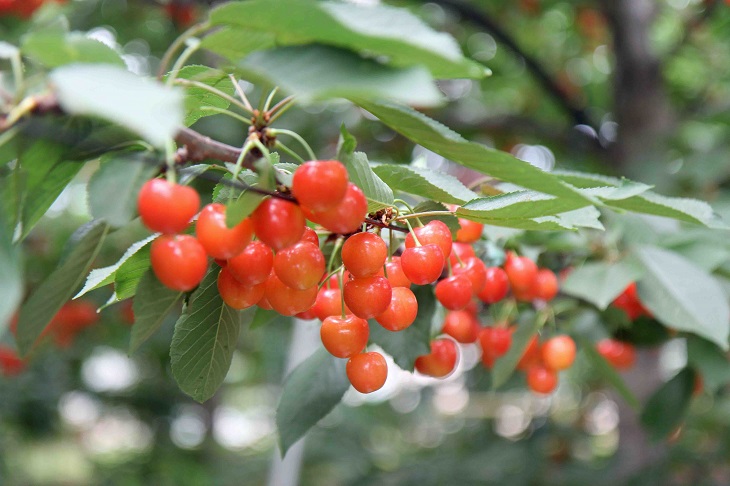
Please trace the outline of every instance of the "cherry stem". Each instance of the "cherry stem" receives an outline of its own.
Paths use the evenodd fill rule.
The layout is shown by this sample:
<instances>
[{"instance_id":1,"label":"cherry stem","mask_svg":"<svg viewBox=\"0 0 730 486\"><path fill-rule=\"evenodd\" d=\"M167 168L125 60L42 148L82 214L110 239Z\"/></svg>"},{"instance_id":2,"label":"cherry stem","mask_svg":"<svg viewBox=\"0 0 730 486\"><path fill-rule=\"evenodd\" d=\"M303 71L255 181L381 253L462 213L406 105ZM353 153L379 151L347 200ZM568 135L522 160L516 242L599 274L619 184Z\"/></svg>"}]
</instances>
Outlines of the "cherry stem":
<instances>
[{"instance_id":1,"label":"cherry stem","mask_svg":"<svg viewBox=\"0 0 730 486\"><path fill-rule=\"evenodd\" d=\"M175 143L171 138L166 142L165 147L166 163L167 167L166 174L166 180L171 184L176 184L175 156L176 150Z\"/></svg>"},{"instance_id":2,"label":"cherry stem","mask_svg":"<svg viewBox=\"0 0 730 486\"><path fill-rule=\"evenodd\" d=\"M275 120L285 113L293 105L294 97L292 96L288 96L280 101L269 110L270 119L269 120L269 124Z\"/></svg>"},{"instance_id":3,"label":"cherry stem","mask_svg":"<svg viewBox=\"0 0 730 486\"><path fill-rule=\"evenodd\" d=\"M343 265L340 265L339 267L330 272L326 275L324 280L318 285L318 290L322 288L322 287L326 285L327 289L331 289L330 282L330 278L334 275L339 272Z\"/></svg>"},{"instance_id":4,"label":"cherry stem","mask_svg":"<svg viewBox=\"0 0 730 486\"><path fill-rule=\"evenodd\" d=\"M229 74L229 78L241 100L247 108L250 113L253 114L254 110L252 106L245 93L241 87L238 81L232 74Z\"/></svg>"},{"instance_id":5,"label":"cherry stem","mask_svg":"<svg viewBox=\"0 0 730 486\"><path fill-rule=\"evenodd\" d=\"M201 106L200 109L204 111L208 111L226 115L230 117L240 121L248 125L252 124L251 120L229 110L224 109L212 106Z\"/></svg>"},{"instance_id":6,"label":"cherry stem","mask_svg":"<svg viewBox=\"0 0 730 486\"><path fill-rule=\"evenodd\" d=\"M394 231L398 231L403 233L407 233L410 231L406 228L405 228L380 221L375 219L369 218L365 218L364 221L371 225L382 228L390 229Z\"/></svg>"},{"instance_id":7,"label":"cherry stem","mask_svg":"<svg viewBox=\"0 0 730 486\"><path fill-rule=\"evenodd\" d=\"M157 74L157 79L161 80L165 73L167 68L176 52L183 46L188 39L210 28L210 24L207 22L194 25L184 32L177 38L173 42L168 48L161 61Z\"/></svg>"},{"instance_id":8,"label":"cherry stem","mask_svg":"<svg viewBox=\"0 0 730 486\"><path fill-rule=\"evenodd\" d=\"M284 129L273 129L269 128L267 132L274 136L279 135L288 135L295 139L305 150L310 160L316 160L317 158L309 144L297 133L293 131Z\"/></svg>"},{"instance_id":9,"label":"cherry stem","mask_svg":"<svg viewBox=\"0 0 730 486\"><path fill-rule=\"evenodd\" d=\"M295 159L301 164L302 164L306 161L305 160L297 154L294 151L284 144L277 140L275 146L275 147L289 155Z\"/></svg>"},{"instance_id":10,"label":"cherry stem","mask_svg":"<svg viewBox=\"0 0 730 486\"><path fill-rule=\"evenodd\" d=\"M408 227L409 231L414 239L415 242L417 247L421 247L422 245L418 239L409 221L406 218L405 222Z\"/></svg>"},{"instance_id":11,"label":"cherry stem","mask_svg":"<svg viewBox=\"0 0 730 486\"><path fill-rule=\"evenodd\" d=\"M232 173L232 180L237 180L241 170L244 158L253 146L253 141L250 137L245 143L242 148L238 158L236 162L235 167ZM233 199L233 193L231 193L229 197L229 204Z\"/></svg>"},{"instance_id":12,"label":"cherry stem","mask_svg":"<svg viewBox=\"0 0 730 486\"><path fill-rule=\"evenodd\" d=\"M269 94L265 102L262 110L263 112L267 112L268 111L272 101L279 89L278 87L274 87L270 93Z\"/></svg>"},{"instance_id":13,"label":"cherry stem","mask_svg":"<svg viewBox=\"0 0 730 486\"><path fill-rule=\"evenodd\" d=\"M190 37L184 40L187 45L186 49L181 54L178 58L169 74L165 84L167 86L171 86L177 77L180 71L183 67L185 63L198 49L200 45L200 40L194 37Z\"/></svg>"},{"instance_id":14,"label":"cherry stem","mask_svg":"<svg viewBox=\"0 0 730 486\"><path fill-rule=\"evenodd\" d=\"M338 237L335 242L333 246L332 252L329 259L327 269L331 271L337 254L342 246L344 242L344 237Z\"/></svg>"},{"instance_id":15,"label":"cherry stem","mask_svg":"<svg viewBox=\"0 0 730 486\"><path fill-rule=\"evenodd\" d=\"M429 211L417 213L412 213L404 215L399 216L393 219L396 221L404 221L408 219L416 218L417 219L423 217L439 216L450 215L454 215L454 212L446 210L447 211Z\"/></svg>"},{"instance_id":16,"label":"cherry stem","mask_svg":"<svg viewBox=\"0 0 730 486\"><path fill-rule=\"evenodd\" d=\"M236 106L245 112L247 112L252 115L254 114L249 107L237 99L213 87L201 82L180 78L176 78L173 83L185 86L190 86L210 92Z\"/></svg>"},{"instance_id":17,"label":"cherry stem","mask_svg":"<svg viewBox=\"0 0 730 486\"><path fill-rule=\"evenodd\" d=\"M343 320L346 318L345 310L344 289L344 264L340 269L338 276L338 280L340 289L341 311L341 316Z\"/></svg>"}]
</instances>

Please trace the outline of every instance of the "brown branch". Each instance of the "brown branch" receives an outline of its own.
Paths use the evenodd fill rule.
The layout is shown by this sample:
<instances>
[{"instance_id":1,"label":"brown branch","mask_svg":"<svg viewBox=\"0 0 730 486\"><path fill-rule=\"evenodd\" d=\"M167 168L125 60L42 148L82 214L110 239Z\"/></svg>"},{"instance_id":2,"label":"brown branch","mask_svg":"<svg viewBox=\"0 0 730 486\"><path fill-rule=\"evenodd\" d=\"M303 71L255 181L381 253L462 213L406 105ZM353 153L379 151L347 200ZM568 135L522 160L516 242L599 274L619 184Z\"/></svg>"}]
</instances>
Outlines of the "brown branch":
<instances>
[{"instance_id":1,"label":"brown branch","mask_svg":"<svg viewBox=\"0 0 730 486\"><path fill-rule=\"evenodd\" d=\"M210 159L220 160L219 161L235 163L240 155L241 149L233 146L228 145L201 134L189 128L182 128L174 138L180 149L178 153L185 162L199 162ZM244 159L243 165L248 168L253 168L253 162L262 156L258 150L251 150Z\"/></svg>"}]
</instances>

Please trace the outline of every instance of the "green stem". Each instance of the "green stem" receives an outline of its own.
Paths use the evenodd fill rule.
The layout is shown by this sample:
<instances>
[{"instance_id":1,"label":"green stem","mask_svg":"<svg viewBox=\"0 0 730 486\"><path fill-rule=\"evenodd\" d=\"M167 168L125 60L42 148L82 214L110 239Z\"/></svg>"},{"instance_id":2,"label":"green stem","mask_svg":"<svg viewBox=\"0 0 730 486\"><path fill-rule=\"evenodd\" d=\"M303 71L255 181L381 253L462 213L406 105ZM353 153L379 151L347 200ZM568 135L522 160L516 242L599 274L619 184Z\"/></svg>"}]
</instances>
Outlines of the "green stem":
<instances>
[{"instance_id":1,"label":"green stem","mask_svg":"<svg viewBox=\"0 0 730 486\"><path fill-rule=\"evenodd\" d=\"M269 121L269 125L273 123L277 119L280 117L294 105L294 97L290 96L281 101L271 109L272 115Z\"/></svg>"},{"instance_id":2,"label":"green stem","mask_svg":"<svg viewBox=\"0 0 730 486\"><path fill-rule=\"evenodd\" d=\"M341 311L341 316L343 320L346 318L345 310L344 291L344 266L343 264L338 275L338 280L340 289Z\"/></svg>"},{"instance_id":3,"label":"green stem","mask_svg":"<svg viewBox=\"0 0 730 486\"><path fill-rule=\"evenodd\" d=\"M414 239L415 242L417 247L423 246L422 245L418 239L409 221L407 220L405 220L405 222L407 226L410 233Z\"/></svg>"},{"instance_id":4,"label":"green stem","mask_svg":"<svg viewBox=\"0 0 730 486\"><path fill-rule=\"evenodd\" d=\"M275 136L280 134L287 135L292 137L299 142L306 151L311 160L315 160L317 159L312 149L306 141L297 133L293 131L284 129L269 129L270 133Z\"/></svg>"},{"instance_id":5,"label":"green stem","mask_svg":"<svg viewBox=\"0 0 730 486\"><path fill-rule=\"evenodd\" d=\"M277 139L275 146L282 151L294 158L301 164L305 162L303 158L302 158L291 149L279 141Z\"/></svg>"},{"instance_id":6,"label":"green stem","mask_svg":"<svg viewBox=\"0 0 730 486\"><path fill-rule=\"evenodd\" d=\"M393 219L393 221L404 221L408 219L426 217L434 216L453 215L453 213L449 211L425 211L427 212L413 213L399 216Z\"/></svg>"},{"instance_id":7,"label":"green stem","mask_svg":"<svg viewBox=\"0 0 730 486\"><path fill-rule=\"evenodd\" d=\"M330 287L329 279L343 268L343 265L340 265L339 267L328 273L322 281L318 286L318 290L322 288L322 287L326 285L328 290Z\"/></svg>"},{"instance_id":8,"label":"green stem","mask_svg":"<svg viewBox=\"0 0 730 486\"><path fill-rule=\"evenodd\" d=\"M207 22L194 25L180 35L168 48L161 60L157 75L158 80L162 79L167 69L167 67L171 62L174 55L185 43L189 39L210 28L210 24Z\"/></svg>"},{"instance_id":9,"label":"green stem","mask_svg":"<svg viewBox=\"0 0 730 486\"><path fill-rule=\"evenodd\" d=\"M165 145L166 159L167 169L166 174L166 178L169 183L172 184L176 183L175 153L176 149L174 141L175 140L169 139Z\"/></svg>"},{"instance_id":10,"label":"green stem","mask_svg":"<svg viewBox=\"0 0 730 486\"><path fill-rule=\"evenodd\" d=\"M251 125L251 120L229 110L224 109L212 106L201 106L200 109L204 111L208 111L226 115L233 118L238 120L248 125Z\"/></svg>"},{"instance_id":11,"label":"green stem","mask_svg":"<svg viewBox=\"0 0 730 486\"><path fill-rule=\"evenodd\" d=\"M272 101L279 88L278 87L274 87L266 99L266 100L263 107L262 112L266 112L269 108Z\"/></svg>"},{"instance_id":12,"label":"green stem","mask_svg":"<svg viewBox=\"0 0 730 486\"><path fill-rule=\"evenodd\" d=\"M216 95L241 109L245 112L247 112L252 115L253 114L249 108L245 106L242 102L223 92L204 83L192 80L178 78L174 80L174 83L186 86L190 86L202 89Z\"/></svg>"},{"instance_id":13,"label":"green stem","mask_svg":"<svg viewBox=\"0 0 730 486\"><path fill-rule=\"evenodd\" d=\"M327 269L329 271L331 271L334 264L335 258L341 247L344 242L344 238L340 237L338 237L334 244L333 249L328 262Z\"/></svg>"},{"instance_id":14,"label":"green stem","mask_svg":"<svg viewBox=\"0 0 730 486\"><path fill-rule=\"evenodd\" d=\"M185 41L189 43L186 49L184 50L175 63L166 81L166 86L171 86L186 62L198 49L200 45L200 40L196 38L190 38Z\"/></svg>"},{"instance_id":15,"label":"green stem","mask_svg":"<svg viewBox=\"0 0 730 486\"><path fill-rule=\"evenodd\" d=\"M24 79L22 61L21 57L20 50L17 50L10 59L12 69L14 78L15 88L15 100L19 100L22 99L25 90L24 87Z\"/></svg>"},{"instance_id":16,"label":"green stem","mask_svg":"<svg viewBox=\"0 0 730 486\"><path fill-rule=\"evenodd\" d=\"M247 140L243 146L239 155L237 159L235 167L232 173L232 180L237 181L242 167L243 161L246 155L250 150L253 145L252 140ZM233 192L231 192L229 196L229 203L232 202L233 196Z\"/></svg>"},{"instance_id":17,"label":"green stem","mask_svg":"<svg viewBox=\"0 0 730 486\"><path fill-rule=\"evenodd\" d=\"M235 90L241 99L244 104L251 113L254 111L252 106L245 93L236 79L233 74L229 74L229 78L234 87Z\"/></svg>"},{"instance_id":18,"label":"green stem","mask_svg":"<svg viewBox=\"0 0 730 486\"><path fill-rule=\"evenodd\" d=\"M0 134L0 147L1 147L10 141L16 135L18 131L18 127L13 127Z\"/></svg>"}]
</instances>

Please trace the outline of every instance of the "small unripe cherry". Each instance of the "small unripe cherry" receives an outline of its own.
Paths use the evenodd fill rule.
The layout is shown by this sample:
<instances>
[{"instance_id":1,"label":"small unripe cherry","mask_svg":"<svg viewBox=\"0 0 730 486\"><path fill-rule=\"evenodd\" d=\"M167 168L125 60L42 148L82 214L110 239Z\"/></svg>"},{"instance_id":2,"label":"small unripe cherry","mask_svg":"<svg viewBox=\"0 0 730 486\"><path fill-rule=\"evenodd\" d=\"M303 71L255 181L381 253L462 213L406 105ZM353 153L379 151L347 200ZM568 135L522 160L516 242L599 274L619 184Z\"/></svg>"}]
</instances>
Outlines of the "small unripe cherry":
<instances>
[{"instance_id":1,"label":"small unripe cherry","mask_svg":"<svg viewBox=\"0 0 730 486\"><path fill-rule=\"evenodd\" d=\"M207 270L208 262L205 250L195 237L188 235L162 235L152 242L150 254L151 266L157 278L168 288L182 292L186 292L196 287L202 280Z\"/></svg>"},{"instance_id":2,"label":"small unripe cherry","mask_svg":"<svg viewBox=\"0 0 730 486\"><path fill-rule=\"evenodd\" d=\"M308 242L300 242L289 247L282 249L275 255L273 268L276 274L284 284L295 289L304 290L317 285L321 279L325 272L326 265L324 256L318 246Z\"/></svg>"},{"instance_id":3,"label":"small unripe cherry","mask_svg":"<svg viewBox=\"0 0 730 486\"><path fill-rule=\"evenodd\" d=\"M392 289L392 295L390 303L387 309L383 312L375 317L376 320L381 326L390 331L396 332L408 328L415 320L418 313L418 305L416 297L410 289L405 287L397 287Z\"/></svg>"},{"instance_id":4,"label":"small unripe cherry","mask_svg":"<svg viewBox=\"0 0 730 486\"><path fill-rule=\"evenodd\" d=\"M245 218L233 228L228 228L226 222L226 206L216 203L205 205L199 216L196 225L196 234L199 241L209 255L216 259L230 259L241 253L251 240L253 232L253 226L249 218Z\"/></svg>"},{"instance_id":5,"label":"small unripe cherry","mask_svg":"<svg viewBox=\"0 0 730 486\"><path fill-rule=\"evenodd\" d=\"M256 236L275 251L281 250L298 242L303 237L305 226L305 219L300 207L292 202L281 198L271 197L261 202L251 216Z\"/></svg>"},{"instance_id":6,"label":"small unripe cherry","mask_svg":"<svg viewBox=\"0 0 730 486\"><path fill-rule=\"evenodd\" d=\"M438 279L442 272L445 261L443 253L438 245L430 244L419 247L406 248L401 256L401 264L403 271L408 279L412 282L418 285L423 285L433 283Z\"/></svg>"},{"instance_id":7,"label":"small unripe cherry","mask_svg":"<svg viewBox=\"0 0 730 486\"><path fill-rule=\"evenodd\" d=\"M348 358L356 354L360 353L367 344L369 335L369 327L366 320L353 315L348 315L344 317L338 316L328 316L322 323L320 330L320 336L323 344L329 353L338 358Z\"/></svg>"},{"instance_id":8,"label":"small unripe cherry","mask_svg":"<svg viewBox=\"0 0 730 486\"><path fill-rule=\"evenodd\" d=\"M373 233L361 232L350 236L345 242L342 247L341 253L342 261L346 269L356 278L366 277L375 275L382 271L386 259L388 255L388 249L386 244L381 237Z\"/></svg>"},{"instance_id":9,"label":"small unripe cherry","mask_svg":"<svg viewBox=\"0 0 730 486\"><path fill-rule=\"evenodd\" d=\"M527 385L532 391L541 394L550 394L556 387L558 382L558 378L556 373L542 365L538 365L531 366L527 371Z\"/></svg>"},{"instance_id":10,"label":"small unripe cherry","mask_svg":"<svg viewBox=\"0 0 730 486\"><path fill-rule=\"evenodd\" d=\"M334 160L319 160L306 162L295 170L292 180L292 193L301 205L313 211L325 211L336 206L342 201L346 194L349 180L347 170L343 164Z\"/></svg>"},{"instance_id":11,"label":"small unripe cherry","mask_svg":"<svg viewBox=\"0 0 730 486\"><path fill-rule=\"evenodd\" d=\"M273 266L274 255L270 248L258 239L248 244L241 253L227 261L226 267L238 281L247 286L252 286L257 285L266 281L271 273Z\"/></svg>"},{"instance_id":12,"label":"small unripe cherry","mask_svg":"<svg viewBox=\"0 0 730 486\"><path fill-rule=\"evenodd\" d=\"M452 249L452 235L450 230L446 224L438 220L434 220L421 227L414 228L414 232L418 240L421 245L434 244L438 245L441 249L445 257L450 257ZM411 248L417 246L412 234L409 232L405 239L405 248Z\"/></svg>"},{"instance_id":13,"label":"small unripe cherry","mask_svg":"<svg viewBox=\"0 0 730 486\"><path fill-rule=\"evenodd\" d=\"M546 367L554 371L561 371L569 368L574 362L576 354L576 345L572 338L566 335L560 335L549 339L542 344L541 350L542 360Z\"/></svg>"},{"instance_id":14,"label":"small unripe cherry","mask_svg":"<svg viewBox=\"0 0 730 486\"><path fill-rule=\"evenodd\" d=\"M472 284L468 277L464 275L454 275L438 282L435 287L435 294L437 299L446 309L453 310L459 310L464 308L471 302L472 294Z\"/></svg>"},{"instance_id":15,"label":"small unripe cherry","mask_svg":"<svg viewBox=\"0 0 730 486\"><path fill-rule=\"evenodd\" d=\"M457 360L457 348L455 343L450 339L437 339L431 343L431 352L427 355L419 356L415 361L414 367L419 373L430 376L439 378L447 376L454 370Z\"/></svg>"},{"instance_id":16,"label":"small unripe cherry","mask_svg":"<svg viewBox=\"0 0 730 486\"><path fill-rule=\"evenodd\" d=\"M351 310L353 314L364 319L369 319L377 316L385 312L390 304L392 296L392 288L388 280L380 276L374 276L349 280L344 286L344 299L346 304Z\"/></svg>"},{"instance_id":17,"label":"small unripe cherry","mask_svg":"<svg viewBox=\"0 0 730 486\"><path fill-rule=\"evenodd\" d=\"M151 179L144 184L138 195L138 211L145 226L152 231L168 234L178 233L183 231L198 211L200 206L200 198L198 194L193 188L172 183L162 179Z\"/></svg>"},{"instance_id":18,"label":"small unripe cherry","mask_svg":"<svg viewBox=\"0 0 730 486\"><path fill-rule=\"evenodd\" d=\"M241 310L255 305L263 298L265 291L265 282L252 286L248 286L244 285L237 280L235 278L227 268L222 268L219 274L217 282L217 287L223 301L230 307L237 310Z\"/></svg>"},{"instance_id":19,"label":"small unripe cherry","mask_svg":"<svg viewBox=\"0 0 730 486\"><path fill-rule=\"evenodd\" d=\"M346 373L351 384L359 393L370 393L382 388L387 379L387 364L384 357L380 353L374 352L369 352L356 355L350 358L346 366Z\"/></svg>"}]
</instances>

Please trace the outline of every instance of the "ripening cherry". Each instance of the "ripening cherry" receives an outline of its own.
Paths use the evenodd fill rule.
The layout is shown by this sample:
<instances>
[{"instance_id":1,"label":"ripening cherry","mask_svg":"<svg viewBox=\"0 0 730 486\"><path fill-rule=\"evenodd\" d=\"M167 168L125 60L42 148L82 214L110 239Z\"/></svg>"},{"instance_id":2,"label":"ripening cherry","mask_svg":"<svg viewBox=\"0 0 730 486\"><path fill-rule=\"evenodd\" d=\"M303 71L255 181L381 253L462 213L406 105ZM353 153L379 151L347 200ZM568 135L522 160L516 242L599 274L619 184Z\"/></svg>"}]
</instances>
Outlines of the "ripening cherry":
<instances>
[{"instance_id":1,"label":"ripening cherry","mask_svg":"<svg viewBox=\"0 0 730 486\"><path fill-rule=\"evenodd\" d=\"M537 267L535 262L524 256L518 256L513 253L508 253L504 266L504 269L507 275L513 291L526 291L530 289L534 283L537 273Z\"/></svg>"},{"instance_id":2,"label":"ripening cherry","mask_svg":"<svg viewBox=\"0 0 730 486\"><path fill-rule=\"evenodd\" d=\"M597 343L596 349L615 369L624 370L631 368L634 364L636 360L636 352L634 346L628 343L612 339L603 339Z\"/></svg>"},{"instance_id":3,"label":"ripening cherry","mask_svg":"<svg viewBox=\"0 0 730 486\"><path fill-rule=\"evenodd\" d=\"M266 294L264 294L264 295L260 301L255 304L260 308L266 310L273 310L273 308L266 296Z\"/></svg>"},{"instance_id":4,"label":"ripening cherry","mask_svg":"<svg viewBox=\"0 0 730 486\"><path fill-rule=\"evenodd\" d=\"M435 288L435 294L437 299L446 309L453 310L459 310L464 308L471 302L472 294L472 283L466 275L460 274L449 277L438 282Z\"/></svg>"},{"instance_id":5,"label":"ripening cherry","mask_svg":"<svg viewBox=\"0 0 730 486\"><path fill-rule=\"evenodd\" d=\"M291 288L282 282L275 273L273 273L266 282L265 297L273 309L280 314L287 316L292 316L310 309L315 303L318 291L317 286L302 290Z\"/></svg>"},{"instance_id":6,"label":"ripening cherry","mask_svg":"<svg viewBox=\"0 0 730 486\"><path fill-rule=\"evenodd\" d=\"M352 279L345 283L344 288L344 299L346 304L351 310L353 314L364 319L369 319L377 316L385 312L390 304L392 296L392 289L388 280L380 276L369 277Z\"/></svg>"},{"instance_id":7,"label":"ripening cherry","mask_svg":"<svg viewBox=\"0 0 730 486\"><path fill-rule=\"evenodd\" d=\"M266 281L271 273L273 267L274 255L270 248L258 239L249 243L242 252L227 261L226 267L237 280L244 285L251 286L257 285Z\"/></svg>"},{"instance_id":8,"label":"ripening cherry","mask_svg":"<svg viewBox=\"0 0 730 486\"><path fill-rule=\"evenodd\" d=\"M530 367L527 371L527 385L532 391L541 394L549 394L556 388L558 380L557 373L544 366L538 364Z\"/></svg>"},{"instance_id":9,"label":"ripening cherry","mask_svg":"<svg viewBox=\"0 0 730 486\"><path fill-rule=\"evenodd\" d=\"M215 259L230 259L241 253L250 242L253 234L253 226L251 220L246 218L232 228L228 228L226 221L226 206L217 203L207 204L201 212L196 223L196 233L198 240L208 254Z\"/></svg>"},{"instance_id":10,"label":"ripening cherry","mask_svg":"<svg viewBox=\"0 0 730 486\"><path fill-rule=\"evenodd\" d=\"M387 378L387 364L384 357L380 353L374 352L369 352L356 355L350 358L346 366L346 373L351 384L359 393L370 393L382 388Z\"/></svg>"},{"instance_id":11,"label":"ripening cherry","mask_svg":"<svg viewBox=\"0 0 730 486\"><path fill-rule=\"evenodd\" d=\"M320 336L323 344L329 353L338 358L348 358L361 352L367 344L369 336L369 327L367 321L354 315L348 315L344 317L338 316L328 316L322 323L320 330Z\"/></svg>"},{"instance_id":12,"label":"ripening cherry","mask_svg":"<svg viewBox=\"0 0 730 486\"><path fill-rule=\"evenodd\" d=\"M388 253L388 247L381 237L373 233L362 232L352 235L347 239L342 247L341 253L342 261L345 267L355 278L359 278L372 276L382 272Z\"/></svg>"},{"instance_id":13,"label":"ripening cherry","mask_svg":"<svg viewBox=\"0 0 730 486\"><path fill-rule=\"evenodd\" d=\"M464 261L471 257L476 257L476 254L471 244L462 243L458 242L452 242L452 252L449 258L449 260L452 266L459 264L459 261L465 262Z\"/></svg>"},{"instance_id":14,"label":"ripening cherry","mask_svg":"<svg viewBox=\"0 0 730 486\"><path fill-rule=\"evenodd\" d=\"M438 245L441 249L445 257L450 257L452 249L452 233L446 224L438 220L434 220L421 227L414 228L414 232L418 240L421 245L434 244ZM405 248L411 248L417 246L412 234L409 232L405 239Z\"/></svg>"},{"instance_id":15,"label":"ripening cherry","mask_svg":"<svg viewBox=\"0 0 730 486\"><path fill-rule=\"evenodd\" d=\"M198 211L200 206L200 198L198 194L193 188L176 184L163 179L151 179L146 182L140 190L138 197L138 211L145 226L152 231L167 234L175 234L183 231Z\"/></svg>"},{"instance_id":16,"label":"ripening cherry","mask_svg":"<svg viewBox=\"0 0 730 486\"><path fill-rule=\"evenodd\" d=\"M338 316L352 313L346 305L343 310L341 291L338 287L327 288L323 286L319 291L314 305L312 310L317 318L322 321L330 316Z\"/></svg>"},{"instance_id":17,"label":"ripening cherry","mask_svg":"<svg viewBox=\"0 0 730 486\"><path fill-rule=\"evenodd\" d=\"M188 235L163 235L152 241L150 254L151 266L157 278L168 288L182 292L190 291L198 285L205 275L208 264L207 255L205 250L195 237Z\"/></svg>"},{"instance_id":18,"label":"ripening cherry","mask_svg":"<svg viewBox=\"0 0 730 486\"><path fill-rule=\"evenodd\" d=\"M344 165L338 161L332 160L306 162L297 168L293 175L291 191L301 205L312 211L326 211L335 207L341 203L347 191L349 179L347 171Z\"/></svg>"},{"instance_id":19,"label":"ripening cherry","mask_svg":"<svg viewBox=\"0 0 730 486\"><path fill-rule=\"evenodd\" d=\"M651 316L651 314L642 304L638 296L636 282L631 282L623 291L612 303L616 307L623 310L632 321L643 315Z\"/></svg>"},{"instance_id":20,"label":"ripening cherry","mask_svg":"<svg viewBox=\"0 0 730 486\"><path fill-rule=\"evenodd\" d=\"M440 378L449 375L455 368L457 360L457 348L455 343L450 339L437 339L431 343L431 354L419 356L415 361L415 370L424 375Z\"/></svg>"},{"instance_id":21,"label":"ripening cherry","mask_svg":"<svg viewBox=\"0 0 730 486\"><path fill-rule=\"evenodd\" d=\"M472 343L476 341L479 335L480 329L479 323L475 315L465 310L454 310L446 313L444 323L441 332L450 336L461 343Z\"/></svg>"},{"instance_id":22,"label":"ripening cherry","mask_svg":"<svg viewBox=\"0 0 730 486\"><path fill-rule=\"evenodd\" d=\"M396 332L408 328L415 320L418 313L418 304L415 296L409 288L403 287L392 288L392 295L390 303L387 309L374 318L381 326L390 331Z\"/></svg>"},{"instance_id":23,"label":"ripening cherry","mask_svg":"<svg viewBox=\"0 0 730 486\"><path fill-rule=\"evenodd\" d=\"M247 286L239 282L227 268L222 268L218 276L217 283L217 287L223 301L230 307L237 310L241 310L255 305L263 298L265 291L265 282L252 286Z\"/></svg>"},{"instance_id":24,"label":"ripening cherry","mask_svg":"<svg viewBox=\"0 0 730 486\"><path fill-rule=\"evenodd\" d=\"M524 352L516 366L517 369L525 371L535 365L541 364L542 358L537 336L533 336L528 343Z\"/></svg>"},{"instance_id":25,"label":"ripening cherry","mask_svg":"<svg viewBox=\"0 0 730 486\"><path fill-rule=\"evenodd\" d=\"M293 202L280 198L272 197L261 202L251 216L256 236L275 251L281 250L298 242L305 233L305 219L301 208Z\"/></svg>"},{"instance_id":26,"label":"ripening cherry","mask_svg":"<svg viewBox=\"0 0 730 486\"><path fill-rule=\"evenodd\" d=\"M318 246L308 242L300 242L281 250L275 255L273 268L276 274L283 283L290 287L300 290L304 290L316 286L319 282L324 274L326 265L324 256Z\"/></svg>"},{"instance_id":27,"label":"ripening cherry","mask_svg":"<svg viewBox=\"0 0 730 486\"><path fill-rule=\"evenodd\" d=\"M419 247L406 248L401 256L401 265L404 273L409 280L418 285L423 285L435 282L440 276L444 267L445 259L442 250L438 245L430 244Z\"/></svg>"},{"instance_id":28,"label":"ripening cherry","mask_svg":"<svg viewBox=\"0 0 730 486\"><path fill-rule=\"evenodd\" d=\"M473 243L477 241L481 238L483 229L483 224L462 218L459 218L458 221L460 225L460 228L457 232L456 237L456 241L463 243Z\"/></svg>"},{"instance_id":29,"label":"ripening cherry","mask_svg":"<svg viewBox=\"0 0 730 486\"><path fill-rule=\"evenodd\" d=\"M472 295L478 295L486 285L486 266L483 261L476 257L471 257L461 261L464 263L455 265L452 268L454 275L462 275L468 278L471 283L472 291Z\"/></svg>"},{"instance_id":30,"label":"ripening cherry","mask_svg":"<svg viewBox=\"0 0 730 486\"><path fill-rule=\"evenodd\" d=\"M299 241L302 242L308 242L313 244L319 247L319 238L316 232L312 228L305 226L303 234Z\"/></svg>"},{"instance_id":31,"label":"ripening cherry","mask_svg":"<svg viewBox=\"0 0 730 486\"><path fill-rule=\"evenodd\" d=\"M296 317L303 320L312 320L316 319L316 315L314 312L313 307L308 310L297 314L294 316Z\"/></svg>"},{"instance_id":32,"label":"ripening cherry","mask_svg":"<svg viewBox=\"0 0 730 486\"><path fill-rule=\"evenodd\" d=\"M406 287L410 288L412 282L408 279L403 271L401 263L401 259L399 256L395 256L385 263L385 273L389 282L393 288L398 287Z\"/></svg>"},{"instance_id":33,"label":"ripening cherry","mask_svg":"<svg viewBox=\"0 0 730 486\"><path fill-rule=\"evenodd\" d=\"M20 358L14 350L8 346L0 345L0 373L6 377L15 376L19 374L24 370L26 365L24 360Z\"/></svg>"},{"instance_id":34,"label":"ripening cherry","mask_svg":"<svg viewBox=\"0 0 730 486\"><path fill-rule=\"evenodd\" d=\"M531 289L535 298L545 301L550 301L558 294L558 281L556 275L549 269L543 268L538 270L538 271Z\"/></svg>"},{"instance_id":35,"label":"ripening cherry","mask_svg":"<svg viewBox=\"0 0 730 486\"><path fill-rule=\"evenodd\" d=\"M498 302L504 298L509 291L509 281L506 273L501 267L486 267L486 283L484 287L476 296L484 303L490 304Z\"/></svg>"},{"instance_id":36,"label":"ripening cherry","mask_svg":"<svg viewBox=\"0 0 730 486\"><path fill-rule=\"evenodd\" d=\"M339 204L333 208L326 211L312 211L305 207L303 209L307 219L320 225L331 232L339 234L349 234L358 230L361 226L367 214L367 200L362 190L352 183L349 183L345 196Z\"/></svg>"},{"instance_id":37,"label":"ripening cherry","mask_svg":"<svg viewBox=\"0 0 730 486\"><path fill-rule=\"evenodd\" d=\"M483 363L489 367L497 359L506 354L512 344L512 333L508 327L496 326L494 327L488 327L481 329L478 337L479 343L482 350L482 357Z\"/></svg>"},{"instance_id":38,"label":"ripening cherry","mask_svg":"<svg viewBox=\"0 0 730 486\"><path fill-rule=\"evenodd\" d=\"M576 345L572 338L566 335L560 335L549 339L542 344L541 350L541 354L544 365L549 369L556 371L561 371L570 368L575 360L576 352Z\"/></svg>"}]
</instances>

